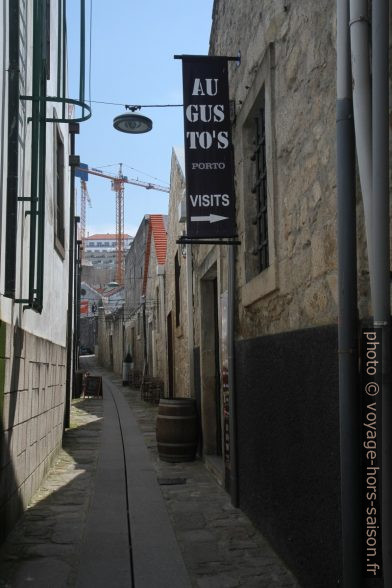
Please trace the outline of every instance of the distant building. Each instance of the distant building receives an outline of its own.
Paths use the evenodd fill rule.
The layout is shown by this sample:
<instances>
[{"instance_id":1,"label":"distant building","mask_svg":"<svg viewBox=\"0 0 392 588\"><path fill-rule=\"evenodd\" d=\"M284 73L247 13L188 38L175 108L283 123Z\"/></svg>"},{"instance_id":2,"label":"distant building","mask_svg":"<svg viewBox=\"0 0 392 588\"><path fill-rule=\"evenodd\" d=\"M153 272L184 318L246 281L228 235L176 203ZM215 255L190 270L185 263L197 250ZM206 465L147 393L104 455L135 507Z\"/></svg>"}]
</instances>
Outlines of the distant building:
<instances>
[{"instance_id":1,"label":"distant building","mask_svg":"<svg viewBox=\"0 0 392 588\"><path fill-rule=\"evenodd\" d=\"M83 265L88 266L99 268L114 268L116 261L116 251L114 250L109 251L101 250L97 249L96 251L92 250L88 250L85 254L83 261Z\"/></svg>"},{"instance_id":2,"label":"distant building","mask_svg":"<svg viewBox=\"0 0 392 588\"><path fill-rule=\"evenodd\" d=\"M103 308L99 310L98 358L101 364L120 374L122 369L122 360L126 351L131 351L135 369L165 381L166 377L166 350L165 346L166 330L166 323L164 307L164 290L167 237L167 216L160 214L144 216L126 258L125 279L124 289L114 288L110 291L102 291Z\"/></svg>"},{"instance_id":3,"label":"distant building","mask_svg":"<svg viewBox=\"0 0 392 588\"><path fill-rule=\"evenodd\" d=\"M102 304L102 294L93 288L86 282L82 281L81 286L80 313L80 325L79 340L80 346L83 346L93 350L97 342L98 326L98 309Z\"/></svg>"},{"instance_id":4,"label":"distant building","mask_svg":"<svg viewBox=\"0 0 392 588\"><path fill-rule=\"evenodd\" d=\"M117 236L116 234L111 234L108 233L104 234L94 234L85 238L85 252L95 252L114 251L116 250ZM124 251L128 250L133 240L133 237L127 234L124 234Z\"/></svg>"},{"instance_id":5,"label":"distant building","mask_svg":"<svg viewBox=\"0 0 392 588\"><path fill-rule=\"evenodd\" d=\"M130 347L136 369L165 380L165 373L166 367L164 342L166 335L164 301L165 264L167 241L167 215L152 214L145 216L135 236L135 240L126 257L125 278L125 307L124 312L125 344Z\"/></svg>"},{"instance_id":6,"label":"distant building","mask_svg":"<svg viewBox=\"0 0 392 588\"><path fill-rule=\"evenodd\" d=\"M116 272L116 234L95 234L85 238L85 250L82 265L82 272L83 280L94 287L102 287L115 278ZM133 241L133 237L125 233L124 238L124 258L127 253Z\"/></svg>"}]
</instances>

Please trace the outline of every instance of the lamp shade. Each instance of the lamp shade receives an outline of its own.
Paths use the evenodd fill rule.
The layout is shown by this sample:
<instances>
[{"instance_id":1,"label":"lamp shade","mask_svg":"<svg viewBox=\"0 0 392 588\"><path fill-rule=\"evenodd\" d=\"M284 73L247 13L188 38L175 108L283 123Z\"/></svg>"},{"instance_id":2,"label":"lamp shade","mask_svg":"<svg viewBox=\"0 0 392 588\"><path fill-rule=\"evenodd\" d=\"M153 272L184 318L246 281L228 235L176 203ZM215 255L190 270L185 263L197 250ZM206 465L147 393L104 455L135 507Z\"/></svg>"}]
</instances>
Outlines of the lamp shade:
<instances>
[{"instance_id":1,"label":"lamp shade","mask_svg":"<svg viewBox=\"0 0 392 588\"><path fill-rule=\"evenodd\" d=\"M131 113L125 113L115 117L113 121L113 125L116 130L127 133L135 134L139 134L151 131L153 125L152 120L145 116L139 114Z\"/></svg>"}]
</instances>

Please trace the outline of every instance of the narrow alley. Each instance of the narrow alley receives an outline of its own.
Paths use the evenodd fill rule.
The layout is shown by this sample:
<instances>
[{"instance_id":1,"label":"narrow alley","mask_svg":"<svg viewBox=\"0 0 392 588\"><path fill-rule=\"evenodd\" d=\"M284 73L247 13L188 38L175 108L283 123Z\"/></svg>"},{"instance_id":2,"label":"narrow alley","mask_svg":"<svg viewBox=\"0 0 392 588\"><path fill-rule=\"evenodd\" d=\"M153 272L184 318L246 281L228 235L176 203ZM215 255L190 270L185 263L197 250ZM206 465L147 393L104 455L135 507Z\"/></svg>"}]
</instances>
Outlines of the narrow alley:
<instances>
[{"instance_id":1,"label":"narrow alley","mask_svg":"<svg viewBox=\"0 0 392 588\"><path fill-rule=\"evenodd\" d=\"M94 397L75 400L72 407L71 428L66 432L64 446L45 482L35 495L25 514L2 547L0 559L0 587L17 588L28 585L41 588L84 587L187 588L233 588L239 586L261 588L295 588L297 584L280 560L242 512L232 507L228 496L200 461L172 464L159 461L157 457L155 435L155 420L157 408L141 400L139 391L124 387L116 376L97 367L93 359L83 360L89 372L103 376L103 399Z\"/></svg>"},{"instance_id":2,"label":"narrow alley","mask_svg":"<svg viewBox=\"0 0 392 588\"><path fill-rule=\"evenodd\" d=\"M259 0L96 1L92 0L4 0L0 18L0 588L392 588L392 415L391 168L392 89L390 0Z\"/></svg>"}]
</instances>

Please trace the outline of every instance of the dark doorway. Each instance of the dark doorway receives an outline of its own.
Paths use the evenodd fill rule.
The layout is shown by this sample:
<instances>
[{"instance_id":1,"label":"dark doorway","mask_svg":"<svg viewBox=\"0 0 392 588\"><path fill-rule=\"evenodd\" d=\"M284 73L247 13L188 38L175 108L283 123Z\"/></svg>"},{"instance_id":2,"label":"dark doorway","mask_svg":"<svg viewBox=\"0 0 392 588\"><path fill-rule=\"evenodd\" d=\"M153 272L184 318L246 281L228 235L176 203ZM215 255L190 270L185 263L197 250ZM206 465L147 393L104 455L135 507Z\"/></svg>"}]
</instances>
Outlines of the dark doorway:
<instances>
[{"instance_id":1,"label":"dark doorway","mask_svg":"<svg viewBox=\"0 0 392 588\"><path fill-rule=\"evenodd\" d=\"M154 371L153 348L153 337L152 326L152 322L149 322L148 327L148 374L153 377Z\"/></svg>"},{"instance_id":2,"label":"dark doorway","mask_svg":"<svg viewBox=\"0 0 392 588\"><path fill-rule=\"evenodd\" d=\"M220 348L219 325L218 294L218 286L216 274L216 264L200 282L201 306L201 346L200 353L202 426L203 430L203 454L217 457L221 463L223 437L222 432L222 409L220 375Z\"/></svg>"},{"instance_id":3,"label":"dark doorway","mask_svg":"<svg viewBox=\"0 0 392 588\"><path fill-rule=\"evenodd\" d=\"M214 344L215 368L215 403L216 425L216 454L220 456L222 455L222 420L221 413L222 409L221 396L220 367L220 347L218 317L218 298L217 280L213 279L213 291L214 307L213 311L214 317L214 335L215 339Z\"/></svg>"},{"instance_id":4,"label":"dark doorway","mask_svg":"<svg viewBox=\"0 0 392 588\"><path fill-rule=\"evenodd\" d=\"M113 358L113 338L111 333L109 336L109 349L110 365L110 369L113 370L114 361Z\"/></svg>"}]
</instances>

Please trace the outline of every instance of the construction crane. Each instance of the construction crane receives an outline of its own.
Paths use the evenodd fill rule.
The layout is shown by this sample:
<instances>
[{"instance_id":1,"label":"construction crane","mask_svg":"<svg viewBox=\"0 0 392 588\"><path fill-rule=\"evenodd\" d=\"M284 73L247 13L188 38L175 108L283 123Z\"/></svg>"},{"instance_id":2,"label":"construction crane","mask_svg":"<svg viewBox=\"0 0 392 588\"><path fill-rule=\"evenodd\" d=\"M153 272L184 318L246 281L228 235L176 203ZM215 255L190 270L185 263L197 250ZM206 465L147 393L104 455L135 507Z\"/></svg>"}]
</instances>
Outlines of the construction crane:
<instances>
[{"instance_id":1,"label":"construction crane","mask_svg":"<svg viewBox=\"0 0 392 588\"><path fill-rule=\"evenodd\" d=\"M168 193L170 188L148 182L144 182L137 179L129 178L122 174L122 165L120 162L119 167L119 172L117 176L107 173L105 173L101 170L83 165L77 170L86 173L111 180L111 189L116 193L116 280L118 284L123 284L124 278L124 184L132 184L150 190L155 190Z\"/></svg>"},{"instance_id":2,"label":"construction crane","mask_svg":"<svg viewBox=\"0 0 392 588\"><path fill-rule=\"evenodd\" d=\"M82 243L81 254L81 259L83 259L85 251L86 224L86 218L87 202L91 209L91 200L87 188L87 183L85 179L81 179L81 187L80 210L80 239Z\"/></svg>"}]
</instances>

